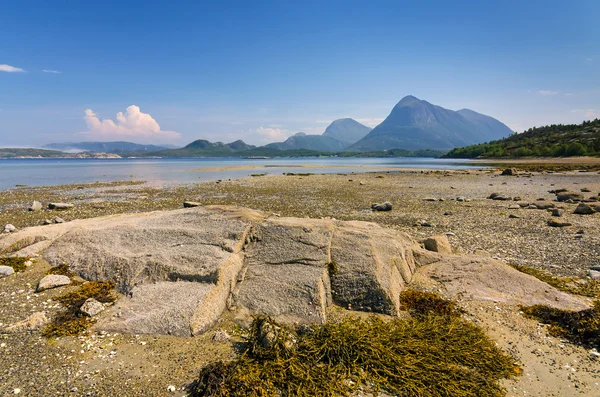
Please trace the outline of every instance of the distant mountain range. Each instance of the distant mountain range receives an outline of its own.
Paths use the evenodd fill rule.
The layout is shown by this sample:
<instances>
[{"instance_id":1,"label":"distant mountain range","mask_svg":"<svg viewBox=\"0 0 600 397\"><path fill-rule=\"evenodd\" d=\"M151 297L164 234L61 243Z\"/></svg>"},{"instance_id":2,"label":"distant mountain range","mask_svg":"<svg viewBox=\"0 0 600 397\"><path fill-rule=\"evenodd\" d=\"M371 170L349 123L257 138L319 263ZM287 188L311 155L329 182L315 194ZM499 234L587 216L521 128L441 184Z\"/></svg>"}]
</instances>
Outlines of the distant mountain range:
<instances>
[{"instance_id":1,"label":"distant mountain range","mask_svg":"<svg viewBox=\"0 0 600 397\"><path fill-rule=\"evenodd\" d=\"M503 138L513 133L506 125L491 117L466 109L458 111L452 111L419 99L413 96L405 96L393 109L389 116L363 138L346 149L355 151L384 150L395 148L401 148L410 150L431 149L447 150L457 147L475 144Z\"/></svg>"},{"instance_id":2,"label":"distant mountain range","mask_svg":"<svg viewBox=\"0 0 600 397\"><path fill-rule=\"evenodd\" d=\"M395 153L407 153L428 150L447 151L451 149L505 138L513 133L506 125L493 118L468 109L456 111L449 110L412 96L406 96L394 107L388 117L380 124L372 129L350 118L339 119L332 122L321 135L310 135L300 132L281 142L274 142L261 147L246 144L241 140L229 143L211 142L201 139L193 142L182 148L176 149L171 147L151 145L143 145L127 142L95 142L57 143L46 145L45 148L63 151L78 151L114 153L122 156L193 157L271 156L298 155L320 153L337 153L370 152L369 155L398 148Z\"/></svg>"},{"instance_id":3,"label":"distant mountain range","mask_svg":"<svg viewBox=\"0 0 600 397\"><path fill-rule=\"evenodd\" d=\"M78 142L56 143L52 143L44 146L44 148L66 152L82 151L91 152L104 152L120 154L124 152L132 153L135 152L149 152L167 149L176 148L176 146L168 145L145 145L121 141L117 141L115 142Z\"/></svg>"}]
</instances>

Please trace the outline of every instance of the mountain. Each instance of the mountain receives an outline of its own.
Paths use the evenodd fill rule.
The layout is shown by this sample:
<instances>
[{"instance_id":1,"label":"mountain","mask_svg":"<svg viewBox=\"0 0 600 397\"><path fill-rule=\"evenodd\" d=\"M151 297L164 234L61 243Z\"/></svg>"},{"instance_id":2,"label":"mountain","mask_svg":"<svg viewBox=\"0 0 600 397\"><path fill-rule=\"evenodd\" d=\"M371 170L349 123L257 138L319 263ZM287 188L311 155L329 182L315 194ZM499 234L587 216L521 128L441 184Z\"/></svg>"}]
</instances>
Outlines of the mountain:
<instances>
[{"instance_id":1,"label":"mountain","mask_svg":"<svg viewBox=\"0 0 600 397\"><path fill-rule=\"evenodd\" d=\"M507 126L492 118L467 109L459 111L454 111L437 106L412 96L406 96L394 107L389 116L362 139L350 146L347 150L367 151L372 150L386 150L397 148L412 150L429 149L447 150L457 147L475 144L503 138L513 133Z\"/></svg>"},{"instance_id":2,"label":"mountain","mask_svg":"<svg viewBox=\"0 0 600 397\"><path fill-rule=\"evenodd\" d=\"M182 148L178 149L163 150L149 153L147 155L165 157L230 157L232 156L237 157L235 154L256 148L256 146L247 144L241 140L238 140L227 144L220 142L212 142L202 139L194 141Z\"/></svg>"},{"instance_id":3,"label":"mountain","mask_svg":"<svg viewBox=\"0 0 600 397\"><path fill-rule=\"evenodd\" d=\"M322 135L330 137L342 142L344 142L350 145L358 141L367 135L372 129L350 118L344 118L342 119L334 120L326 129Z\"/></svg>"},{"instance_id":4,"label":"mountain","mask_svg":"<svg viewBox=\"0 0 600 397\"><path fill-rule=\"evenodd\" d=\"M305 149L326 152L335 152L344 150L350 143L341 141L326 135L308 135L300 132L288 138L286 141L273 143L267 145L264 147L282 150L288 150Z\"/></svg>"},{"instance_id":5,"label":"mountain","mask_svg":"<svg viewBox=\"0 0 600 397\"><path fill-rule=\"evenodd\" d=\"M115 142L78 142L56 143L52 143L44 146L44 148L62 151L79 151L98 152L119 153L126 152L130 153L139 152L149 152L171 148L167 145L163 145L159 146L155 145L145 145L121 141L117 141Z\"/></svg>"},{"instance_id":6,"label":"mountain","mask_svg":"<svg viewBox=\"0 0 600 397\"><path fill-rule=\"evenodd\" d=\"M520 134L514 134L506 138L485 143L454 149L444 157L459 158L472 158L525 157L529 156L544 157L596 156L600 156L600 118L593 121L586 121L581 124L563 125L554 125L532 128Z\"/></svg>"},{"instance_id":7,"label":"mountain","mask_svg":"<svg viewBox=\"0 0 600 397\"><path fill-rule=\"evenodd\" d=\"M32 148L0 148L0 158L9 158L13 159L26 158L66 158L87 159L91 158L100 159L109 159L122 158L118 155L113 153L85 152L69 153L51 150Z\"/></svg>"}]
</instances>

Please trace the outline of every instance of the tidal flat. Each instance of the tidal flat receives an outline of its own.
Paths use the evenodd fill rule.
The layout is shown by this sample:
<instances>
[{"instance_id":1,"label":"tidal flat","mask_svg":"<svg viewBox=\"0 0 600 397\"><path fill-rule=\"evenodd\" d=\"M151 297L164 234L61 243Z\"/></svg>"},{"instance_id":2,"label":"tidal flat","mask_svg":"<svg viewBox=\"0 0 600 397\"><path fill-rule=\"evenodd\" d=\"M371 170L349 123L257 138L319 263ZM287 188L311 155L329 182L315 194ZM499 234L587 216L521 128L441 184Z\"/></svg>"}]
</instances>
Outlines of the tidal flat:
<instances>
[{"instance_id":1,"label":"tidal flat","mask_svg":"<svg viewBox=\"0 0 600 397\"><path fill-rule=\"evenodd\" d=\"M479 171L407 171L397 172L284 175L259 175L242 179L215 181L156 189L141 181L45 187L17 187L0 192L0 225L12 224L18 229L43 225L46 220L53 224L56 217L69 221L115 214L181 209L184 201L198 202L202 205L233 205L247 207L283 217L330 218L373 222L405 232L417 241L433 235L447 234L455 253L489 256L514 265L525 266L580 283L589 282L589 268L600 265L600 213L573 214L579 203L556 202L554 191L563 189L580 194L593 206L600 193L600 175L596 172L567 172L521 171L515 176L502 176L496 169ZM206 334L191 338L162 335L132 335L91 331L75 337L44 338L39 331L0 334L0 393L8 395L18 388L26 395L62 395L183 396L206 363L236 358L238 344L244 341L245 331L227 314ZM589 346L581 346L548 334L548 327L522 315L519 308L499 302L471 300L466 296L458 301L466 319L483 328L499 348L512 355L524 371L520 377L502 382L508 395L596 395L600 382L600 363ZM60 306L56 298L65 291L51 290L37 294L33 291L37 282L51 267L41 258L24 271L0 280L0 327L19 321L34 312L45 310L51 316L59 312ZM552 227L547 224L556 208L563 210L559 219L570 226ZM74 208L60 211L47 209L50 202L74 203ZM372 203L392 203L392 211L376 212L370 210ZM212 338L220 331L226 331L232 341L216 341ZM43 210L27 211L34 200L42 203ZM488 199L494 193L511 200Z\"/></svg>"}]
</instances>

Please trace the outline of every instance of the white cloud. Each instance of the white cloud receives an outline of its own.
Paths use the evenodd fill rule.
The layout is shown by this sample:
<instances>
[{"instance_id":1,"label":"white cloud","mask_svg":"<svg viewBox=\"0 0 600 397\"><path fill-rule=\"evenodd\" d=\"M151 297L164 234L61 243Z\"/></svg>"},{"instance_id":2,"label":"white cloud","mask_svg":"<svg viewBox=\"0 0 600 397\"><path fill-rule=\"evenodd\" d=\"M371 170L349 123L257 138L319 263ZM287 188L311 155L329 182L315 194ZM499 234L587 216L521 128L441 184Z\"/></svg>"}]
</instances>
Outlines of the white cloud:
<instances>
[{"instance_id":1,"label":"white cloud","mask_svg":"<svg viewBox=\"0 0 600 397\"><path fill-rule=\"evenodd\" d=\"M45 73L59 74L61 73L60 71L52 70L43 69L42 71Z\"/></svg>"},{"instance_id":2,"label":"white cloud","mask_svg":"<svg viewBox=\"0 0 600 397\"><path fill-rule=\"evenodd\" d=\"M593 61L593 58L592 57L588 57L584 59L587 61Z\"/></svg>"},{"instance_id":3,"label":"white cloud","mask_svg":"<svg viewBox=\"0 0 600 397\"><path fill-rule=\"evenodd\" d=\"M100 120L96 114L90 109L85 110L85 116L84 118L89 130L84 133L101 138L120 138L124 137L143 138L158 138L171 140L179 138L181 135L174 131L163 131L153 117L149 114L141 112L139 106L132 105L127 108L125 113L119 111L116 116L116 122L110 119L106 119Z\"/></svg>"},{"instance_id":4,"label":"white cloud","mask_svg":"<svg viewBox=\"0 0 600 397\"><path fill-rule=\"evenodd\" d=\"M278 141L287 139L288 135L288 131L284 129L278 128L264 127L260 127L253 131L258 134L262 137L271 140Z\"/></svg>"},{"instance_id":5,"label":"white cloud","mask_svg":"<svg viewBox=\"0 0 600 397\"><path fill-rule=\"evenodd\" d=\"M539 90L538 93L545 96L555 95L559 93L558 91L544 90Z\"/></svg>"},{"instance_id":6,"label":"white cloud","mask_svg":"<svg viewBox=\"0 0 600 397\"><path fill-rule=\"evenodd\" d=\"M15 72L25 72L23 69L15 67L5 64L0 64L0 72L10 72L8 73Z\"/></svg>"}]
</instances>

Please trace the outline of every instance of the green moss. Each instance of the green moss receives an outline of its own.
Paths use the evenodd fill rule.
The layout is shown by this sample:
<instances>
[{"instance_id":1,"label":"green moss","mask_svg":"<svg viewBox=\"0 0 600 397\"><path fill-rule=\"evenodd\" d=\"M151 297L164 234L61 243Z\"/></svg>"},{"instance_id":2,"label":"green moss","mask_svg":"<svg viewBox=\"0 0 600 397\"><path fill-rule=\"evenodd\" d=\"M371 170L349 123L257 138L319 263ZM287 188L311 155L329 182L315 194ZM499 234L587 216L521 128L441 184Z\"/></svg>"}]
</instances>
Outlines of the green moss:
<instances>
[{"instance_id":1,"label":"green moss","mask_svg":"<svg viewBox=\"0 0 600 397\"><path fill-rule=\"evenodd\" d=\"M360 319L348 317L338 322L312 326L310 332L277 331L278 339L269 347L265 347L263 335L260 331L266 323L271 329L286 330L268 318L263 317L254 319L245 352L232 362L219 362L210 364L201 371L199 378L191 387L190 395L215 397L236 396L252 397L299 396L351 396L359 390L384 391L395 395L410 396L504 396L504 391L498 382L502 379L518 375L520 371L511 357L503 353L489 340L481 329L457 316L436 315L432 315L386 321L379 318ZM297 343L289 347L290 334Z\"/></svg>"},{"instance_id":2,"label":"green moss","mask_svg":"<svg viewBox=\"0 0 600 397\"><path fill-rule=\"evenodd\" d=\"M114 283L110 282L92 281L81 285L77 290L63 294L54 299L60 302L66 307L66 311L56 317L42 330L42 334L47 337L71 336L76 335L84 331L94 324L95 320L85 316L81 313L79 309L87 299L92 298L103 303L114 302L118 297L114 289Z\"/></svg>"},{"instance_id":3,"label":"green moss","mask_svg":"<svg viewBox=\"0 0 600 397\"><path fill-rule=\"evenodd\" d=\"M536 305L528 307L521 307L527 317L536 319L543 323L550 325L549 332L555 336L567 339L574 343L578 343L589 346L600 346L600 301L595 301L594 306L590 309L575 312L562 310L541 305Z\"/></svg>"},{"instance_id":4,"label":"green moss","mask_svg":"<svg viewBox=\"0 0 600 397\"><path fill-rule=\"evenodd\" d=\"M535 277L544 282L562 291L584 296L595 298L600 298L600 280L584 280L574 277L558 277L547 271L536 269L532 267L512 263L511 266L517 270Z\"/></svg>"},{"instance_id":5,"label":"green moss","mask_svg":"<svg viewBox=\"0 0 600 397\"><path fill-rule=\"evenodd\" d=\"M30 259L27 257L0 257L0 266L7 266L12 267L15 272L21 272L25 270L26 269L26 265L24 264Z\"/></svg>"}]
</instances>

